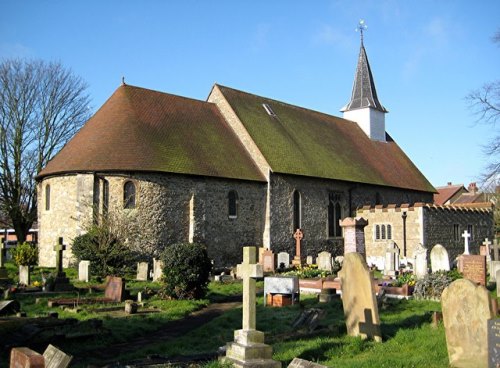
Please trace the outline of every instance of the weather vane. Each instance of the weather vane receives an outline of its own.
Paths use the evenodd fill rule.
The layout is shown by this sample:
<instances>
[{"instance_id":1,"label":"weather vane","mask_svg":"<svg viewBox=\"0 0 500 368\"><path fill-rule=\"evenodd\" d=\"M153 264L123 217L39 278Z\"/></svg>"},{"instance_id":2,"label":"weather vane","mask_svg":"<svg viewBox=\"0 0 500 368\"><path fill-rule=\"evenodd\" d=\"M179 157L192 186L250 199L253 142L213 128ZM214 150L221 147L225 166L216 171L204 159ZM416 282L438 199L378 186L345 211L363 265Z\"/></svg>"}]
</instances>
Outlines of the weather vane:
<instances>
[{"instance_id":1,"label":"weather vane","mask_svg":"<svg viewBox=\"0 0 500 368\"><path fill-rule=\"evenodd\" d=\"M368 27L363 19L360 19L358 25L355 30L360 32L361 39L361 43L363 43L363 33Z\"/></svg>"}]
</instances>

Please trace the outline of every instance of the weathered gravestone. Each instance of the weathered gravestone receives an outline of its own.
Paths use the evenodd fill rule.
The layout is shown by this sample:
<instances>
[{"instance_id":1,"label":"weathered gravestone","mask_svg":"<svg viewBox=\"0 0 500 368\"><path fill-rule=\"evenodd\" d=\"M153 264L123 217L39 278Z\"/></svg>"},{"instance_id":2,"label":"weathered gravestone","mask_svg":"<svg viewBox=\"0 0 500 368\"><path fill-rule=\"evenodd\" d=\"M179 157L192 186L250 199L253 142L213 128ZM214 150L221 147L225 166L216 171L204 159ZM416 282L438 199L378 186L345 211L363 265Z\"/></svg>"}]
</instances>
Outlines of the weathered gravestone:
<instances>
[{"instance_id":1,"label":"weathered gravestone","mask_svg":"<svg viewBox=\"0 0 500 368\"><path fill-rule=\"evenodd\" d=\"M120 277L110 276L105 291L105 298L117 302L122 302L125 297L125 282Z\"/></svg>"},{"instance_id":2,"label":"weathered gravestone","mask_svg":"<svg viewBox=\"0 0 500 368\"><path fill-rule=\"evenodd\" d=\"M450 365L459 368L485 368L488 366L487 353L487 321L494 318L495 314L492 309L491 301L488 290L483 286L477 285L467 279L459 279L450 284L443 292L441 298L442 309L448 353Z\"/></svg>"},{"instance_id":3,"label":"weathered gravestone","mask_svg":"<svg viewBox=\"0 0 500 368\"><path fill-rule=\"evenodd\" d=\"M74 289L73 285L70 283L69 278L67 278L65 273L63 270L63 251L66 250L66 245L63 244L63 238L59 236L57 244L54 246L54 250L56 253L56 266L57 272L56 276L54 280L54 291L70 291Z\"/></svg>"},{"instance_id":4,"label":"weathered gravestone","mask_svg":"<svg viewBox=\"0 0 500 368\"><path fill-rule=\"evenodd\" d=\"M163 261L161 260L157 260L155 257L153 260L153 275L152 279L154 282L158 281L162 278L163 274Z\"/></svg>"},{"instance_id":5,"label":"weathered gravestone","mask_svg":"<svg viewBox=\"0 0 500 368\"><path fill-rule=\"evenodd\" d=\"M79 277L79 281L89 282L89 273L90 261L88 260L83 260L79 262L79 274L78 272Z\"/></svg>"},{"instance_id":6,"label":"weathered gravestone","mask_svg":"<svg viewBox=\"0 0 500 368\"><path fill-rule=\"evenodd\" d=\"M268 345L264 344L264 333L256 329L256 279L263 276L262 266L257 263L257 252L255 247L243 247L243 263L237 266L237 275L243 279L243 306L242 329L234 331L234 342L227 343L226 355L223 360L228 361L236 367L281 367L281 363L277 361L272 360L272 347Z\"/></svg>"},{"instance_id":7,"label":"weathered gravestone","mask_svg":"<svg viewBox=\"0 0 500 368\"><path fill-rule=\"evenodd\" d=\"M44 350L43 356L45 363L45 368L64 368L68 367L73 357L70 355L68 355L53 345L49 344L45 351Z\"/></svg>"},{"instance_id":8,"label":"weathered gravestone","mask_svg":"<svg viewBox=\"0 0 500 368\"><path fill-rule=\"evenodd\" d=\"M44 356L37 352L26 347L16 347L11 350L10 357L10 368L45 368Z\"/></svg>"},{"instance_id":9,"label":"weathered gravestone","mask_svg":"<svg viewBox=\"0 0 500 368\"><path fill-rule=\"evenodd\" d=\"M436 244L431 250L430 254L431 264L431 269L433 273L439 271L450 271L450 266L449 259L447 250L440 244Z\"/></svg>"},{"instance_id":10,"label":"weathered gravestone","mask_svg":"<svg viewBox=\"0 0 500 368\"><path fill-rule=\"evenodd\" d=\"M399 270L400 262L400 252L399 248L394 241L390 241L387 246L386 249L384 269L384 275L389 276L395 276L397 271Z\"/></svg>"},{"instance_id":11,"label":"weathered gravestone","mask_svg":"<svg viewBox=\"0 0 500 368\"><path fill-rule=\"evenodd\" d=\"M271 250L267 249L265 249L262 253L262 257L263 263L262 261L263 271L266 272L274 272L275 270L275 255Z\"/></svg>"},{"instance_id":12,"label":"weathered gravestone","mask_svg":"<svg viewBox=\"0 0 500 368\"><path fill-rule=\"evenodd\" d=\"M281 252L277 254L277 262L278 268L289 268L290 266L290 256L288 253L284 252Z\"/></svg>"},{"instance_id":13,"label":"weathered gravestone","mask_svg":"<svg viewBox=\"0 0 500 368\"><path fill-rule=\"evenodd\" d=\"M137 271L136 280L143 281L147 281L148 279L148 270L149 272L148 262L138 262L137 265Z\"/></svg>"},{"instance_id":14,"label":"weathered gravestone","mask_svg":"<svg viewBox=\"0 0 500 368\"><path fill-rule=\"evenodd\" d=\"M364 339L371 338L378 342L382 341L377 303L375 294L373 290L373 277L367 266L363 256L358 253L346 253L344 259L343 266L339 273L341 281L342 295L342 300L348 335L353 336L359 336Z\"/></svg>"},{"instance_id":15,"label":"weathered gravestone","mask_svg":"<svg viewBox=\"0 0 500 368\"><path fill-rule=\"evenodd\" d=\"M318 269L327 271L331 272L332 270L332 257L330 252L322 251L324 252L319 253L316 262L318 266Z\"/></svg>"},{"instance_id":16,"label":"weathered gravestone","mask_svg":"<svg viewBox=\"0 0 500 368\"><path fill-rule=\"evenodd\" d=\"M415 276L417 279L421 279L425 277L428 273L427 250L423 245L419 243L415 248L414 251L414 272Z\"/></svg>"},{"instance_id":17,"label":"weathered gravestone","mask_svg":"<svg viewBox=\"0 0 500 368\"><path fill-rule=\"evenodd\" d=\"M290 364L289 363L288 368L326 368L326 366L299 358L294 358Z\"/></svg>"},{"instance_id":18,"label":"weathered gravestone","mask_svg":"<svg viewBox=\"0 0 500 368\"><path fill-rule=\"evenodd\" d=\"M495 319L488 320L488 368L498 368L500 365L500 319L497 318Z\"/></svg>"},{"instance_id":19,"label":"weathered gravestone","mask_svg":"<svg viewBox=\"0 0 500 368\"><path fill-rule=\"evenodd\" d=\"M493 259L490 263L490 281L495 282L497 282L498 281L497 276L497 270L500 270L500 261L493 261ZM499 295L500 297L500 294Z\"/></svg>"},{"instance_id":20,"label":"weathered gravestone","mask_svg":"<svg viewBox=\"0 0 500 368\"><path fill-rule=\"evenodd\" d=\"M461 267L464 278L466 278L472 281L481 285L486 285L486 256L476 255L460 255L461 263Z\"/></svg>"},{"instance_id":21,"label":"weathered gravestone","mask_svg":"<svg viewBox=\"0 0 500 368\"><path fill-rule=\"evenodd\" d=\"M301 253L301 241L303 238L303 233L301 229L296 229L295 234L294 232L293 236L296 242L296 254L293 260L292 259L292 263L294 266L298 266L303 264Z\"/></svg>"},{"instance_id":22,"label":"weathered gravestone","mask_svg":"<svg viewBox=\"0 0 500 368\"><path fill-rule=\"evenodd\" d=\"M312 265L314 264L313 257L311 256L307 256L306 259L306 264L308 265Z\"/></svg>"},{"instance_id":23,"label":"weathered gravestone","mask_svg":"<svg viewBox=\"0 0 500 368\"><path fill-rule=\"evenodd\" d=\"M365 241L364 228L368 225L368 221L361 217L357 218L352 218L348 217L343 220L338 221L340 225L343 229L344 241L344 254L355 252L361 254L365 260L366 258Z\"/></svg>"},{"instance_id":24,"label":"weathered gravestone","mask_svg":"<svg viewBox=\"0 0 500 368\"><path fill-rule=\"evenodd\" d=\"M20 265L19 268L19 283L22 285L30 285L30 276L31 278L30 271L30 266L24 265Z\"/></svg>"}]
</instances>

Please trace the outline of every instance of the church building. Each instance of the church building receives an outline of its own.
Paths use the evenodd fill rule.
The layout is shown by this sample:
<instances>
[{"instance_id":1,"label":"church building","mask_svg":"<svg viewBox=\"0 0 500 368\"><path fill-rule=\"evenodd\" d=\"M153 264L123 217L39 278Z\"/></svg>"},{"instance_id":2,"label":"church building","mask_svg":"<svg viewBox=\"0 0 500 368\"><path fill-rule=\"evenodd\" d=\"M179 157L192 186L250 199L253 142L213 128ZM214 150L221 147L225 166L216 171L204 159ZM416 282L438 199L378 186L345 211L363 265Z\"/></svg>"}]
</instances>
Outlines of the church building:
<instances>
[{"instance_id":1,"label":"church building","mask_svg":"<svg viewBox=\"0 0 500 368\"><path fill-rule=\"evenodd\" d=\"M365 206L413 206L417 203L432 203L435 189L385 130L386 109L379 101L365 49L362 41L351 99L343 109L343 118L338 117L217 84L213 86L206 101L202 101L123 84L114 93L95 114L37 176L40 265L53 266L55 261L53 247L59 237L64 237L69 251L65 253L65 265L71 260L71 240L85 232L94 219L101 216L120 215L127 227L140 227L139 235L129 237L129 243L152 258L171 243L200 241L207 245L209 254L217 266L230 266L240 262L241 247L251 245L262 246L276 252L286 251L294 256L294 229L302 228L302 256L315 255L324 250L334 252L344 246L339 220L356 214Z\"/></svg>"}]
</instances>

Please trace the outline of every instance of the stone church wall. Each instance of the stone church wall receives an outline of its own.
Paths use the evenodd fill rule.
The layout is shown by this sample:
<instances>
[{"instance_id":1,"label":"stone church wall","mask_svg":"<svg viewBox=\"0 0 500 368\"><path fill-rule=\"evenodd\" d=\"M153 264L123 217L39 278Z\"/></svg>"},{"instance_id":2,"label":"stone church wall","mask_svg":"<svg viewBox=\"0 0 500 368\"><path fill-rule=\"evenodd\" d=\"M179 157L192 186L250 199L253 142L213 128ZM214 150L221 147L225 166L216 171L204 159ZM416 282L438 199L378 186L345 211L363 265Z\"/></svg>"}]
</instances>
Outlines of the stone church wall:
<instances>
[{"instance_id":1,"label":"stone church wall","mask_svg":"<svg viewBox=\"0 0 500 368\"><path fill-rule=\"evenodd\" d=\"M392 188L344 182L334 180L320 179L272 173L271 178L271 234L270 238L271 248L275 253L285 251L293 256L295 252L295 241L293 237L293 194L296 189L300 192L302 201L302 228L304 235L302 242L302 256L311 256L316 257L318 253L325 250L337 254L343 254L343 238L328 238L328 215L329 193L341 193L342 218L355 215L357 208L378 203L412 203L427 200L432 200L432 194Z\"/></svg>"},{"instance_id":2,"label":"stone church wall","mask_svg":"<svg viewBox=\"0 0 500 368\"><path fill-rule=\"evenodd\" d=\"M104 180L108 181L109 193L108 215L121 228L132 234L128 240L131 247L138 248L150 257L159 255L162 249L170 244L189 241L191 225L193 240L205 243L216 266L229 266L241 262L241 247L247 245L262 245L264 226L266 184L262 183L171 174L154 174L114 175L101 174L97 175L70 175L44 179L39 185L40 265L55 266L55 257L52 248L59 236L63 236L68 247L65 257L66 267L71 257L71 244L73 239L84 232L93 217L93 209L97 208L102 214L102 189ZM130 180L136 185L136 209L123 209L123 185ZM238 195L238 218L228 218L228 192L234 189ZM51 211L44 211L43 189L48 182L51 186ZM190 201L193 205L191 210Z\"/></svg>"}]
</instances>

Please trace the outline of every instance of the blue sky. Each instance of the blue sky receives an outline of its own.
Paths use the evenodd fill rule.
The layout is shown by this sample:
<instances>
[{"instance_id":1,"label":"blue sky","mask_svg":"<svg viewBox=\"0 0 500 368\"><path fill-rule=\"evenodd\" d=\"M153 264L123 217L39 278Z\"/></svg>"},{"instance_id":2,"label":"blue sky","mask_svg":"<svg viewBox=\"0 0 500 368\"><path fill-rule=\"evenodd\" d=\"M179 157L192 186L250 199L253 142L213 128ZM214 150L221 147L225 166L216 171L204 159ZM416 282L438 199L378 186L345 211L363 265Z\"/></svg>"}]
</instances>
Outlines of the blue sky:
<instances>
[{"instance_id":1,"label":"blue sky","mask_svg":"<svg viewBox=\"0 0 500 368\"><path fill-rule=\"evenodd\" d=\"M282 0L222 1L95 1L0 0L0 59L18 57L59 61L88 83L93 110L98 109L120 84L123 75L129 84L204 100L215 82L235 88L339 116L339 109L349 101L359 49L359 33L354 31L360 18L366 20L365 44L380 101L390 111L386 118L386 129L433 185L440 186L449 182L466 184L477 179L486 163L481 147L492 134L492 127L475 124L476 118L468 108L464 98L472 90L500 77L500 47L490 40L499 27L500 1L463 1L459 0L425 1L286 1Z\"/></svg>"}]
</instances>

